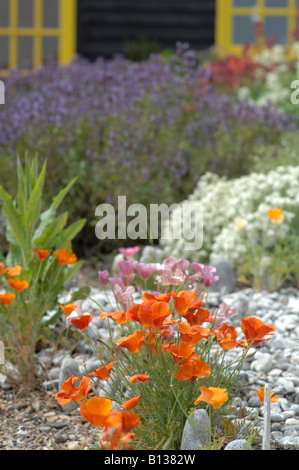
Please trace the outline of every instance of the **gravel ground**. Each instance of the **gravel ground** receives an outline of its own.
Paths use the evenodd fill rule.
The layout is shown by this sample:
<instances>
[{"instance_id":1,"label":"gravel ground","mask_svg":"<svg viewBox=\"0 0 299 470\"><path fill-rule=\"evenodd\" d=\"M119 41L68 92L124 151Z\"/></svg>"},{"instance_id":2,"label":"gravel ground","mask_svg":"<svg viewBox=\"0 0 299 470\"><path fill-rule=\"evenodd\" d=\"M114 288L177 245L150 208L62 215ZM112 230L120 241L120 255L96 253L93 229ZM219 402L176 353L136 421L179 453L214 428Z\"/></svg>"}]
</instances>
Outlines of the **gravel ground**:
<instances>
[{"instance_id":1,"label":"gravel ground","mask_svg":"<svg viewBox=\"0 0 299 470\"><path fill-rule=\"evenodd\" d=\"M77 410L66 413L62 411L61 407L51 397L52 393L48 393L44 391L33 391L30 396L22 397L17 396L15 392L9 391L1 391L0 404L0 450L91 450L95 444L95 430L84 420L81 417Z\"/></svg>"}]
</instances>

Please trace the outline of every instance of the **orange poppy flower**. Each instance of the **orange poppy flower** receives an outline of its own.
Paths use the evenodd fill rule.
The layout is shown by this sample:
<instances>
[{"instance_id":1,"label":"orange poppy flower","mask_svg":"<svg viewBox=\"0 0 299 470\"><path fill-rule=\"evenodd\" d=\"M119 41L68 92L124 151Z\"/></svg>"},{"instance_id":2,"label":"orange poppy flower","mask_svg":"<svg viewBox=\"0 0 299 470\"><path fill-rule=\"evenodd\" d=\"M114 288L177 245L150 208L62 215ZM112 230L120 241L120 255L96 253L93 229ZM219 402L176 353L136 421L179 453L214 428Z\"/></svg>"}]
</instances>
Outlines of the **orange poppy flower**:
<instances>
[{"instance_id":1,"label":"orange poppy flower","mask_svg":"<svg viewBox=\"0 0 299 470\"><path fill-rule=\"evenodd\" d=\"M5 273L6 273L9 268L5 268L4 264L1 262L0 265L0 275L4 274Z\"/></svg>"},{"instance_id":2,"label":"orange poppy flower","mask_svg":"<svg viewBox=\"0 0 299 470\"><path fill-rule=\"evenodd\" d=\"M99 319L99 320L103 320L107 318L107 317L112 319L115 323L122 325L126 323L127 321L127 317L125 312L123 311L125 310L118 310L120 311L115 311L110 313L104 312L101 313Z\"/></svg>"},{"instance_id":3,"label":"orange poppy flower","mask_svg":"<svg viewBox=\"0 0 299 470\"><path fill-rule=\"evenodd\" d=\"M142 300L145 301L151 300L152 301L160 301L168 303L170 300L174 292L172 290L171 292L164 294L155 295L147 292L143 294Z\"/></svg>"},{"instance_id":4,"label":"orange poppy flower","mask_svg":"<svg viewBox=\"0 0 299 470\"><path fill-rule=\"evenodd\" d=\"M62 384L61 389L57 394L52 395L52 398L57 398L57 402L62 406L66 406L72 401L79 403L83 401L87 396L91 388L90 381L89 377L83 376L78 388L75 388L75 383L78 381L79 377L74 377L73 375Z\"/></svg>"},{"instance_id":5,"label":"orange poppy flower","mask_svg":"<svg viewBox=\"0 0 299 470\"><path fill-rule=\"evenodd\" d=\"M211 373L210 367L208 363L201 361L199 356L195 353L188 358L183 360L181 364L178 365L180 372L175 372L174 375L176 379L184 381L185 380L193 380L196 378L200 378L209 377Z\"/></svg>"},{"instance_id":6,"label":"orange poppy flower","mask_svg":"<svg viewBox=\"0 0 299 470\"><path fill-rule=\"evenodd\" d=\"M169 309L169 303L162 301L149 300L139 304L137 304L128 309L127 314L127 319L130 321L136 321L141 324L145 328L161 328L165 319L173 313Z\"/></svg>"},{"instance_id":7,"label":"orange poppy flower","mask_svg":"<svg viewBox=\"0 0 299 470\"><path fill-rule=\"evenodd\" d=\"M106 421L109 414L113 406L113 402L107 398L101 397L93 397L84 402L80 406L80 412L81 416L93 426L96 427L102 427L106 425Z\"/></svg>"},{"instance_id":8,"label":"orange poppy flower","mask_svg":"<svg viewBox=\"0 0 299 470\"><path fill-rule=\"evenodd\" d=\"M224 403L228 400L228 396L225 388L213 387L209 387L209 388L202 386L203 387L199 387L201 392L201 395L195 400L194 404L198 406L199 402L203 401L209 404L214 408L218 408Z\"/></svg>"},{"instance_id":9,"label":"orange poppy flower","mask_svg":"<svg viewBox=\"0 0 299 470\"><path fill-rule=\"evenodd\" d=\"M141 395L134 397L124 402L121 406L121 408L127 410L131 410L133 408L138 404L141 397Z\"/></svg>"},{"instance_id":10,"label":"orange poppy flower","mask_svg":"<svg viewBox=\"0 0 299 470\"><path fill-rule=\"evenodd\" d=\"M87 315L82 315L78 318L75 318L71 319L71 323L73 324L82 331L85 331L87 328L90 322L92 321L93 317L92 315L86 314Z\"/></svg>"},{"instance_id":11,"label":"orange poppy flower","mask_svg":"<svg viewBox=\"0 0 299 470\"><path fill-rule=\"evenodd\" d=\"M64 312L67 317L76 309L77 305L74 303L70 303L65 305L60 305L60 307Z\"/></svg>"},{"instance_id":12,"label":"orange poppy flower","mask_svg":"<svg viewBox=\"0 0 299 470\"><path fill-rule=\"evenodd\" d=\"M132 354L136 354L141 348L144 343L144 332L142 331L136 331L136 332L126 337L126 336L122 337L114 342L119 343L117 347L117 348L122 347L127 348Z\"/></svg>"},{"instance_id":13,"label":"orange poppy flower","mask_svg":"<svg viewBox=\"0 0 299 470\"><path fill-rule=\"evenodd\" d=\"M12 268L7 268L7 276L11 277L15 277L20 275L23 269L21 266L18 265Z\"/></svg>"},{"instance_id":14,"label":"orange poppy flower","mask_svg":"<svg viewBox=\"0 0 299 470\"><path fill-rule=\"evenodd\" d=\"M8 279L7 281L10 287L18 292L20 292L28 288L29 287L29 283L26 281L25 280L23 281L16 279Z\"/></svg>"},{"instance_id":15,"label":"orange poppy flower","mask_svg":"<svg viewBox=\"0 0 299 470\"><path fill-rule=\"evenodd\" d=\"M191 326L200 325L201 325L205 322L213 323L213 319L210 315L210 314L209 310L199 307L195 309L194 308L190 308L183 316ZM192 304L192 306L198 304L199 301L197 301Z\"/></svg>"},{"instance_id":16,"label":"orange poppy flower","mask_svg":"<svg viewBox=\"0 0 299 470\"><path fill-rule=\"evenodd\" d=\"M97 369L93 372L89 374L89 375L97 378L101 380L107 381L109 379L110 375L114 362L110 362L107 366L102 366Z\"/></svg>"},{"instance_id":17,"label":"orange poppy flower","mask_svg":"<svg viewBox=\"0 0 299 470\"><path fill-rule=\"evenodd\" d=\"M267 217L274 222L280 224L284 221L284 213L281 209L277 208L273 209L269 209L267 213Z\"/></svg>"},{"instance_id":18,"label":"orange poppy flower","mask_svg":"<svg viewBox=\"0 0 299 470\"><path fill-rule=\"evenodd\" d=\"M126 433L132 430L132 429L140 424L140 418L135 413L124 410L124 411L114 410L110 412L105 421L105 427L110 428L116 428L120 431Z\"/></svg>"},{"instance_id":19,"label":"orange poppy flower","mask_svg":"<svg viewBox=\"0 0 299 470\"><path fill-rule=\"evenodd\" d=\"M242 345L242 342L237 340L237 332L236 328L232 326L225 323L223 323L215 332L217 336L217 340L219 345L225 350L231 350L237 347L238 346Z\"/></svg>"},{"instance_id":20,"label":"orange poppy flower","mask_svg":"<svg viewBox=\"0 0 299 470\"><path fill-rule=\"evenodd\" d=\"M33 256L38 258L42 261L46 259L50 254L50 252L48 250L34 249L32 253Z\"/></svg>"},{"instance_id":21,"label":"orange poppy flower","mask_svg":"<svg viewBox=\"0 0 299 470\"><path fill-rule=\"evenodd\" d=\"M178 366L179 362L190 357L194 351L196 347L192 347L188 344L187 344L183 341L181 341L177 347L174 343L169 343L163 346L163 352L169 351L172 356L173 356L174 360Z\"/></svg>"},{"instance_id":22,"label":"orange poppy flower","mask_svg":"<svg viewBox=\"0 0 299 470\"><path fill-rule=\"evenodd\" d=\"M172 295L174 301L175 307L176 312L180 315L184 315L189 309L197 297L197 293L196 292L186 291L181 291L176 295L174 292Z\"/></svg>"},{"instance_id":23,"label":"orange poppy flower","mask_svg":"<svg viewBox=\"0 0 299 470\"><path fill-rule=\"evenodd\" d=\"M210 329L202 327L203 326L198 325L190 326L190 324L185 322L179 322L178 327L182 341L183 341L189 345L189 346L193 346L198 343L201 339L205 338L206 339L212 334L213 334Z\"/></svg>"},{"instance_id":24,"label":"orange poppy flower","mask_svg":"<svg viewBox=\"0 0 299 470\"><path fill-rule=\"evenodd\" d=\"M0 303L1 303L5 306L7 306L15 299L16 295L12 293L5 293L0 295Z\"/></svg>"},{"instance_id":25,"label":"orange poppy flower","mask_svg":"<svg viewBox=\"0 0 299 470\"><path fill-rule=\"evenodd\" d=\"M268 326L264 324L261 320L255 317L246 317L241 320L241 329L245 336L247 341L248 345L254 346L258 345L262 341L266 341L270 339L265 336L269 335L273 335L276 330L275 326Z\"/></svg>"},{"instance_id":26,"label":"orange poppy flower","mask_svg":"<svg viewBox=\"0 0 299 470\"><path fill-rule=\"evenodd\" d=\"M118 428L105 428L102 433L99 440L100 445L103 450L131 450L130 444L135 438L135 434L131 432L125 433L121 432Z\"/></svg>"},{"instance_id":27,"label":"orange poppy flower","mask_svg":"<svg viewBox=\"0 0 299 470\"><path fill-rule=\"evenodd\" d=\"M264 387L260 387L260 391L259 392L256 388L255 391L256 393L259 398L261 403L263 404L264 402L264 397L265 391ZM279 398L274 396L273 397L274 393L273 391L270 391L270 401L274 403L276 403L277 402Z\"/></svg>"},{"instance_id":28,"label":"orange poppy flower","mask_svg":"<svg viewBox=\"0 0 299 470\"><path fill-rule=\"evenodd\" d=\"M137 382L141 382L144 383L149 379L149 375L145 374L135 374L129 378L129 382L132 384Z\"/></svg>"},{"instance_id":29,"label":"orange poppy flower","mask_svg":"<svg viewBox=\"0 0 299 470\"><path fill-rule=\"evenodd\" d=\"M75 254L68 254L70 253L66 250L64 249L60 249L52 253L57 259L58 263L63 265L74 264L77 260L77 258Z\"/></svg>"}]
</instances>

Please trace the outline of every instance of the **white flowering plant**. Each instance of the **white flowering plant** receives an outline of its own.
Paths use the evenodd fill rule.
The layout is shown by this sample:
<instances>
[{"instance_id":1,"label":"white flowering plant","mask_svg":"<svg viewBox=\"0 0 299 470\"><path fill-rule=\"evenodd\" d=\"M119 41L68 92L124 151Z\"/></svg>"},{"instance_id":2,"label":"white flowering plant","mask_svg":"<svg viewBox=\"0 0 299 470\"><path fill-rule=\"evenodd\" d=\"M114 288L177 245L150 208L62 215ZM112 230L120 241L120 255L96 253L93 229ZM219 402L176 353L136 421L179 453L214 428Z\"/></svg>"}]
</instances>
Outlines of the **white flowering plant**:
<instances>
[{"instance_id":1,"label":"white flowering plant","mask_svg":"<svg viewBox=\"0 0 299 470\"><path fill-rule=\"evenodd\" d=\"M168 222L169 226L165 232L171 235L167 238L161 239L161 244L166 252L178 257L184 257L197 262L211 262L216 258L226 258L239 273L241 277L248 276L256 281L263 271L263 263L268 259L267 269L272 266L277 276L277 266L281 268L280 281L275 281L275 287L287 277L299 283L299 272L295 265L299 233L298 227L299 211L299 166L280 166L266 173L254 173L232 180L210 173L205 174L200 180L193 193L189 196L188 200L181 203L180 208L187 202L194 205L200 203L203 210L203 243L201 249L186 252L184 235L179 239L175 239L175 235L178 231L177 224L181 224L181 219L174 210ZM284 216L273 221L268 215L269 211L279 207ZM188 222L194 233L194 220ZM249 267L249 259L255 268ZM183 219L185 212L181 210Z\"/></svg>"}]
</instances>

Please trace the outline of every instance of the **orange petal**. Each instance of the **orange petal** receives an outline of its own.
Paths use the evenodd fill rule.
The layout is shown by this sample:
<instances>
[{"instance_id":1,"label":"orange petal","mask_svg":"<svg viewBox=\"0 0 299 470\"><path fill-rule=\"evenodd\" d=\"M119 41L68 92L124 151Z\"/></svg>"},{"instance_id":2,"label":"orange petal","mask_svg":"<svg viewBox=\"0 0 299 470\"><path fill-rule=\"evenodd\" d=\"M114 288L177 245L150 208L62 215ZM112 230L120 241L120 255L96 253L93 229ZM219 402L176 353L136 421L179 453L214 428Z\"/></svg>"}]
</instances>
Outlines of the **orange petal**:
<instances>
[{"instance_id":1,"label":"orange petal","mask_svg":"<svg viewBox=\"0 0 299 470\"><path fill-rule=\"evenodd\" d=\"M1 303L5 306L7 306L15 299L16 295L12 293L5 293L0 295L0 303Z\"/></svg>"},{"instance_id":2,"label":"orange petal","mask_svg":"<svg viewBox=\"0 0 299 470\"><path fill-rule=\"evenodd\" d=\"M8 268L7 271L7 276L11 277L15 277L20 275L23 269L21 266L18 265L12 268Z\"/></svg>"},{"instance_id":3,"label":"orange petal","mask_svg":"<svg viewBox=\"0 0 299 470\"><path fill-rule=\"evenodd\" d=\"M100 427L105 426L106 421L109 413L113 406L113 402L110 400L103 397L93 397L88 400L80 405L80 413L83 418L88 421L93 425L91 426Z\"/></svg>"},{"instance_id":4,"label":"orange petal","mask_svg":"<svg viewBox=\"0 0 299 470\"><path fill-rule=\"evenodd\" d=\"M10 287L18 292L20 292L24 290L29 287L29 283L26 281L21 281L17 279L8 279L7 281Z\"/></svg>"}]
</instances>

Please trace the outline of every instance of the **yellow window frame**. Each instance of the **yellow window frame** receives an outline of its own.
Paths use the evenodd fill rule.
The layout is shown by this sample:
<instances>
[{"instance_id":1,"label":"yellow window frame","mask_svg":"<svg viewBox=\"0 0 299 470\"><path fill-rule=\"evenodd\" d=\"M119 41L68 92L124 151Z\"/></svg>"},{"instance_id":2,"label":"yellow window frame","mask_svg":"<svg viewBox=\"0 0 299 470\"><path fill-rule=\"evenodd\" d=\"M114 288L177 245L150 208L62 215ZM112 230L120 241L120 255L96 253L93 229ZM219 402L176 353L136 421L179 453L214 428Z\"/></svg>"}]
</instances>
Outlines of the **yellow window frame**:
<instances>
[{"instance_id":1,"label":"yellow window frame","mask_svg":"<svg viewBox=\"0 0 299 470\"><path fill-rule=\"evenodd\" d=\"M61 64L66 64L70 62L76 51L76 0L59 0L59 23L58 28L45 28L42 24L42 16L43 0L34 0L34 26L31 28L18 27L18 0L10 0L9 19L9 23L8 27L0 27L0 36L4 36L9 38L8 64L8 70L18 66L17 60L18 56L18 36L28 36L33 38L33 67L37 68L43 63L42 50L42 39L45 37L54 37L58 38L58 62Z\"/></svg>"},{"instance_id":2,"label":"yellow window frame","mask_svg":"<svg viewBox=\"0 0 299 470\"><path fill-rule=\"evenodd\" d=\"M233 19L234 15L240 15L249 16L253 15L257 17L259 21L263 21L266 16L275 16L286 17L288 20L288 38L296 26L296 0L288 0L288 8L271 8L265 6L265 0L257 0L255 7L242 8L233 6L233 0L216 0L216 16L215 39L215 44L219 54L231 53L239 55L243 49L243 45L233 44Z\"/></svg>"}]
</instances>

